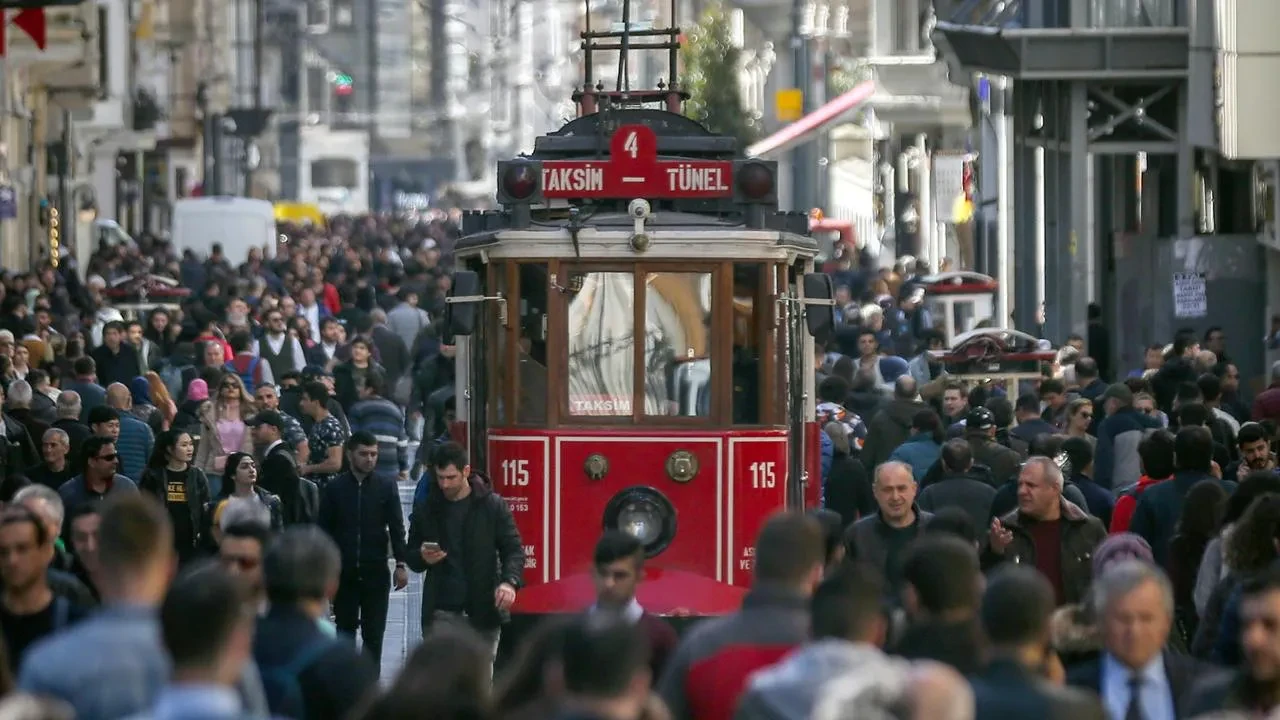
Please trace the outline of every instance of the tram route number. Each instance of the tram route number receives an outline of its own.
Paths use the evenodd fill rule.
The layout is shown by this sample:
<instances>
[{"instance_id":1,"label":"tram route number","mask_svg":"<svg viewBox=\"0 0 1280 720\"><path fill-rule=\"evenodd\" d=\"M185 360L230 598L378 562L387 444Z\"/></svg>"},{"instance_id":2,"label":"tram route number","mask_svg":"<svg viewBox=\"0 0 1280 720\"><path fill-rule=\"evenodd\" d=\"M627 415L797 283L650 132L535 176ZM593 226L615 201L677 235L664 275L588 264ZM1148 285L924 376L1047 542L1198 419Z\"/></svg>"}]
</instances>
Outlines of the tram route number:
<instances>
[{"instance_id":1,"label":"tram route number","mask_svg":"<svg viewBox=\"0 0 1280 720\"><path fill-rule=\"evenodd\" d=\"M517 487L528 486L530 481L529 461L525 459L509 459L501 461L502 485L509 487Z\"/></svg>"},{"instance_id":2,"label":"tram route number","mask_svg":"<svg viewBox=\"0 0 1280 720\"><path fill-rule=\"evenodd\" d=\"M758 461L750 464L749 469L753 489L771 489L777 487L776 467L777 463L773 461Z\"/></svg>"}]
</instances>

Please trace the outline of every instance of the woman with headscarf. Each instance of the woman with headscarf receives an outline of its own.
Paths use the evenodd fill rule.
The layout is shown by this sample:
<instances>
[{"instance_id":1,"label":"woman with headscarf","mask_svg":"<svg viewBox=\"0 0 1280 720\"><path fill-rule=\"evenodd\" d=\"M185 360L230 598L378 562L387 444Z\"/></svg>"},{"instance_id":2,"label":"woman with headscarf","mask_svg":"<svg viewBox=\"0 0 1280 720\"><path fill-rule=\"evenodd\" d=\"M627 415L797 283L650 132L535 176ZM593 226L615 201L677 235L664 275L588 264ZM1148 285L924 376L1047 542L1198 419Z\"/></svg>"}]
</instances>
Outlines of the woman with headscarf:
<instances>
[{"instance_id":1,"label":"woman with headscarf","mask_svg":"<svg viewBox=\"0 0 1280 720\"><path fill-rule=\"evenodd\" d=\"M200 417L200 409L209 399L209 393L208 386L205 380L198 378L192 380L187 390L186 399L178 408L172 427L190 433L199 438L201 424Z\"/></svg>"},{"instance_id":2,"label":"woman with headscarf","mask_svg":"<svg viewBox=\"0 0 1280 720\"><path fill-rule=\"evenodd\" d=\"M132 399L132 406L129 411L133 415L147 424L152 429L153 435L158 435L164 431L163 419L152 402L150 384L145 376L136 376L130 382L129 387Z\"/></svg>"}]
</instances>

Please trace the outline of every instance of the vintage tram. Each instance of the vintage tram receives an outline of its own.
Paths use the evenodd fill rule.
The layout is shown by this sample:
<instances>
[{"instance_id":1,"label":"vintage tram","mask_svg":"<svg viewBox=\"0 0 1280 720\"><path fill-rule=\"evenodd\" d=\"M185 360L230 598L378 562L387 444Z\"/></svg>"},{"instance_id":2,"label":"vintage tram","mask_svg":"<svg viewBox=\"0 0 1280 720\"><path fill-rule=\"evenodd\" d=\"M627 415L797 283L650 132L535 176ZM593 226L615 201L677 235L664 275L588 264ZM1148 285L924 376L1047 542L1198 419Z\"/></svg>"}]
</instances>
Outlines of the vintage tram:
<instances>
[{"instance_id":1,"label":"vintage tram","mask_svg":"<svg viewBox=\"0 0 1280 720\"><path fill-rule=\"evenodd\" d=\"M778 211L774 162L742 158L733 138L717 136L679 112L686 95L674 84L645 92L588 86L574 96L580 113L559 130L537 139L532 154L498 163L498 209L464 214L446 320L457 347L456 411L474 466L485 470L512 508L527 554L524 581L513 612L519 617L580 611L594 602L591 566L594 545L605 528L620 528L642 539L649 559L639 601L651 612L676 616L718 615L737 609L750 582L755 534L768 515L782 508L814 505L820 491L812 337L834 326L831 281L812 267L819 246L809 235L808 214ZM591 33L582 36L588 78L594 51L627 48L668 52L674 72L679 29Z\"/></svg>"}]
</instances>

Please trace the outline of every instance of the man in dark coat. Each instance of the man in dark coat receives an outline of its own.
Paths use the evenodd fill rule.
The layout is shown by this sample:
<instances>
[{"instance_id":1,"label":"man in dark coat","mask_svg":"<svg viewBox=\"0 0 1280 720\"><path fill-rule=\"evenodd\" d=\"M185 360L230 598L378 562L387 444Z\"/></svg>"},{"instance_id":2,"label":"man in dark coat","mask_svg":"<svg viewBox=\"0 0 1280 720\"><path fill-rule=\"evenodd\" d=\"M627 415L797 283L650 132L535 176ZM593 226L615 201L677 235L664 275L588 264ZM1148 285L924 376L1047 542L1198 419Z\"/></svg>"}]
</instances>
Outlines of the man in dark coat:
<instances>
[{"instance_id":1,"label":"man in dark coat","mask_svg":"<svg viewBox=\"0 0 1280 720\"><path fill-rule=\"evenodd\" d=\"M991 576L982 600L980 618L991 647L991 659L985 670L971 679L975 700L975 720L1007 720L1011 718L1037 718L1043 720L1106 720L1108 715L1098 697L1083 690L1055 686L1052 680L1062 675L1061 663L1050 649L1050 618L1056 606L1053 588L1045 577L1033 568L1022 565L1010 565L1002 568Z\"/></svg>"}]
</instances>

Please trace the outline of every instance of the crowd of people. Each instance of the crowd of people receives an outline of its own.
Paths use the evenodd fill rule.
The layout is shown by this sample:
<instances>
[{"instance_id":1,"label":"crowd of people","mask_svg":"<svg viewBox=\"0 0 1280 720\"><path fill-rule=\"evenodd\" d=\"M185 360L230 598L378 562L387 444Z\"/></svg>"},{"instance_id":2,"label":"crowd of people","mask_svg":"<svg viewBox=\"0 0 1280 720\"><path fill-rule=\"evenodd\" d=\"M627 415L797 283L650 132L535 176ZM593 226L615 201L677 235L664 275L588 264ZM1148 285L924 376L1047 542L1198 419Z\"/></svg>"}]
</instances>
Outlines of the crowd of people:
<instances>
[{"instance_id":1,"label":"crowd of people","mask_svg":"<svg viewBox=\"0 0 1280 720\"><path fill-rule=\"evenodd\" d=\"M837 263L839 324L814 361L823 452L821 510L779 513L765 524L754 547L753 585L738 614L694 623L683 636L636 600L645 576L645 548L630 534L606 531L594 549L595 604L578 616L547 621L520 642L512 662L494 672L502 631L521 586L525 551L508 505L449 437L454 352L439 330L457 218L410 223L388 218L336 218L326 228L288 227L276 257L233 265L216 247L208 258L176 257L161 241L101 248L88 262L5 276L0 284L0 380L4 442L0 444L0 712L22 717L575 718L609 720L1066 717L1161 720L1224 712L1255 718L1280 709L1280 364L1269 389L1247 402L1221 330L1178 332L1171 344L1148 347L1143 368L1110 368L1110 338L1099 322L1066 341L1044 377L1015 383L952 377L926 351L944 344L915 281L929 269L911 260L879 273ZM390 596L408 584L410 570L423 574L422 641L390 685L378 684ZM192 295L125 319L113 287L146 273L171 274ZM406 524L399 486L425 469Z\"/></svg>"}]
</instances>

